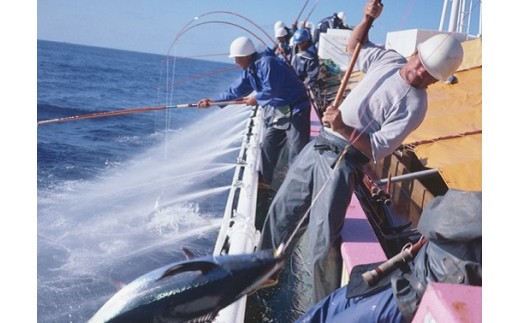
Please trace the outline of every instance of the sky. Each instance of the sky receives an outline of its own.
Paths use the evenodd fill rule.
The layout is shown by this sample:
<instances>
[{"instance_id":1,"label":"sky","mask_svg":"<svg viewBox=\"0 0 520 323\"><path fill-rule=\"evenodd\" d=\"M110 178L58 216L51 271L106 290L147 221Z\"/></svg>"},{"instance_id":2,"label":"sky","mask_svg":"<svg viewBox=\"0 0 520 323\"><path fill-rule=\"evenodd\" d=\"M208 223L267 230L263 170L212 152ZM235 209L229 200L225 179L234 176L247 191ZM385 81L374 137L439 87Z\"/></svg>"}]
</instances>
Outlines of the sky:
<instances>
[{"instance_id":1,"label":"sky","mask_svg":"<svg viewBox=\"0 0 520 323\"><path fill-rule=\"evenodd\" d=\"M35 1L3 1L0 5L0 37L2 44L0 51L0 97L2 101L0 135L3 153L0 159L0 177L2 181L0 238L2 261L0 272L3 282L4 295L14 301L2 309L2 317L16 318L20 322L36 322L36 235L36 159L37 118L36 113L36 39L40 39L159 54L212 59L227 61L222 57L205 55L227 52L232 39L246 34L244 27L267 42L267 35L246 20L251 20L272 37L274 22L281 20L289 24L298 18L316 23L321 19L335 12L344 11L346 24L354 25L359 23L365 1L309 0L306 7L304 0L39 0ZM510 158L516 147L510 132L518 127L515 107L517 99L513 97L515 83L517 66L516 49L511 48L514 39L507 38L517 21L518 5L513 1L495 0L487 3L482 13L486 33L483 50L483 126L486 130L483 143L483 184L487 189L485 195L485 211L495 201L504 208L515 204L500 201L517 201L515 169L510 167L515 158ZM386 32L407 29L438 29L444 0L383 0L385 8L381 17L375 21L369 37L376 43L384 43ZM504 279L499 284L508 287L511 282L510 275L501 275L501 268L494 266L503 262L495 260L507 258L508 266L516 268L514 254L502 255L512 246L504 243L504 249L496 242L492 243L493 250L487 252L485 278ZM499 237L517 236L514 226L499 225L510 221L503 216L516 216L516 209L499 210L494 208L490 212L494 221L487 222L484 227L487 234L500 230ZM517 308L513 297L496 297L495 301L487 295L484 309L494 307L493 315ZM197 16L204 16L190 26L199 24L176 38L185 26ZM479 1L473 1L476 5L471 21L477 22L480 6ZM470 34L478 34L478 24L472 23ZM215 11L227 11L227 14L209 14Z\"/></svg>"},{"instance_id":2,"label":"sky","mask_svg":"<svg viewBox=\"0 0 520 323\"><path fill-rule=\"evenodd\" d=\"M273 37L273 24L280 19L288 26L295 21L306 21L316 24L322 19L340 11L345 12L345 22L350 25L355 25L360 21L365 1L311 0L155 0L37 0L37 39L49 40L166 55L173 54L180 56L233 62L223 54L228 52L230 43L238 36L249 36L258 44L262 41L271 44L268 37ZM371 39L377 43L385 43L386 32L407 29L423 29L438 30L443 7L444 0L385 0L383 14L375 22L370 34ZM477 34L479 30L478 20L480 12L480 1L473 0L474 11L470 18L470 34ZM191 21L192 28L181 34L182 29ZM444 27L447 28L449 16ZM195 16L200 18L194 21Z\"/></svg>"}]
</instances>

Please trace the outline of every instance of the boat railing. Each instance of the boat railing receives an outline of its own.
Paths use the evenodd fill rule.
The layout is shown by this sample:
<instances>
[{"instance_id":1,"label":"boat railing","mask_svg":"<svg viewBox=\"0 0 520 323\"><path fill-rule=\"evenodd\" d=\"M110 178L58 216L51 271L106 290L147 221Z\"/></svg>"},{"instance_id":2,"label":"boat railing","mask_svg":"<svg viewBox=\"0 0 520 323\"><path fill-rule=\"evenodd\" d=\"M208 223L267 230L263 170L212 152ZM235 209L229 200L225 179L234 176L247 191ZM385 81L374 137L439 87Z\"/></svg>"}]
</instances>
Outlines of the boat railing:
<instances>
[{"instance_id":1,"label":"boat railing","mask_svg":"<svg viewBox=\"0 0 520 323\"><path fill-rule=\"evenodd\" d=\"M253 108L250 116L247 121L242 143L239 153L230 191L228 197L222 224L214 249L214 255L250 253L254 252L260 238L260 233L255 226L257 198L258 174L258 168L260 160L260 146L263 128L262 123L263 109L257 106ZM246 295L244 297L220 311L214 322L223 322L228 323L243 322L245 317Z\"/></svg>"}]
</instances>

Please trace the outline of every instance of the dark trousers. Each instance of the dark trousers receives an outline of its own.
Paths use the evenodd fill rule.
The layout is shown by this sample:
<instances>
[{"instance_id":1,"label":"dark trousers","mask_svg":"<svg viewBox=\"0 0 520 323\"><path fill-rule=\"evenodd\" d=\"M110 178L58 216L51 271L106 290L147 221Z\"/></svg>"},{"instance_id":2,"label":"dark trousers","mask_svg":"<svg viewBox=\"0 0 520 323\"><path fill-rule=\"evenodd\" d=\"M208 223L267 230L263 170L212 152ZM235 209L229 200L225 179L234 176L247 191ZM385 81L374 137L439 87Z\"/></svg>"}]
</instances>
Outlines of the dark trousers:
<instances>
[{"instance_id":1,"label":"dark trousers","mask_svg":"<svg viewBox=\"0 0 520 323\"><path fill-rule=\"evenodd\" d=\"M283 241L287 246L284 256L289 257L306 229L309 229L309 239L310 259L304 259L310 266L313 276L314 302L322 299L340 286L342 260L339 248L341 240L341 231L346 211L356 186L362 179L363 175L361 165L369 159L361 160L362 154L352 147L344 158L338 162L338 166L333 171L333 166L337 161L342 149L349 142L322 131L319 137L307 144L290 167L287 175L272 202L262 231L261 244L261 249L277 249ZM296 230L301 221L301 227ZM290 238L293 233L294 237Z\"/></svg>"},{"instance_id":2,"label":"dark trousers","mask_svg":"<svg viewBox=\"0 0 520 323\"><path fill-rule=\"evenodd\" d=\"M260 181L270 185L273 179L273 175L283 149L287 145L288 157L288 165L290 166L294 161L299 153L309 141L310 137L310 107L291 115L283 122L273 123L274 111L274 107L267 107L264 115L265 124L261 147L261 154Z\"/></svg>"}]
</instances>

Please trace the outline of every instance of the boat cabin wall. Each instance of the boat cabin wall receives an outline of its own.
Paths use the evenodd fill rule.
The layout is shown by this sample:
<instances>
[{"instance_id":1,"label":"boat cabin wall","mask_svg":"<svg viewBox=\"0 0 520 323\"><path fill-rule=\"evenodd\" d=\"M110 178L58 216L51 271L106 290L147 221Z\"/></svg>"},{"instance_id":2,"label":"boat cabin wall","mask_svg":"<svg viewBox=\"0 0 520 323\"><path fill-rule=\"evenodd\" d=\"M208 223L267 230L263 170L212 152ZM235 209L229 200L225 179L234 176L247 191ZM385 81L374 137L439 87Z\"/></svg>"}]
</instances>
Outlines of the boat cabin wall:
<instances>
[{"instance_id":1,"label":"boat cabin wall","mask_svg":"<svg viewBox=\"0 0 520 323\"><path fill-rule=\"evenodd\" d=\"M423 184L420 179L409 179L392 183L386 185L385 190L390 196L392 213L396 218L396 222L404 223L411 222L413 228L416 228L420 218L424 206L435 197L431 189ZM412 166L414 157L405 154L399 158L394 154L387 157L379 163L368 163L365 170L372 179L386 179L390 177L396 177L416 171ZM441 177L433 179L436 185L445 186Z\"/></svg>"}]
</instances>

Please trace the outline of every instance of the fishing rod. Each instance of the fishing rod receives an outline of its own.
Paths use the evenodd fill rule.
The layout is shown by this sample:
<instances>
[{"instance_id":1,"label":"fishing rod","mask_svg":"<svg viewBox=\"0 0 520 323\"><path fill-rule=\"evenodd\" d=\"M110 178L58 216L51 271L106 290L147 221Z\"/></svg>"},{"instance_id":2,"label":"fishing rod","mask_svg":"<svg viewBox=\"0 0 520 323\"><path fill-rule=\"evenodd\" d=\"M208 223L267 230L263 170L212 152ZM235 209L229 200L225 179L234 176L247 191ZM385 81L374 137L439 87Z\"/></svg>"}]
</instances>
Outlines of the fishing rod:
<instances>
[{"instance_id":1,"label":"fishing rod","mask_svg":"<svg viewBox=\"0 0 520 323\"><path fill-rule=\"evenodd\" d=\"M222 13L233 15L241 18L249 22L259 29L269 40L276 44L276 41L270 37L268 33L252 20L246 17L236 13L228 11L211 11L195 17L183 26L180 31L176 34L175 38L170 45L167 54L167 58L172 50L176 44L180 37L190 30L198 26L204 25L210 23L221 23L230 25L235 26L244 30L255 37L262 43L266 46L268 45L258 36L250 30L237 24L225 21L212 21L199 23L193 26L190 26L196 21L200 19L205 16L213 14ZM168 84L169 74L169 67L167 67L167 73L166 78ZM168 66L169 60L166 61Z\"/></svg>"},{"instance_id":2,"label":"fishing rod","mask_svg":"<svg viewBox=\"0 0 520 323\"><path fill-rule=\"evenodd\" d=\"M243 19L247 21L253 25L258 29L274 44L277 42L262 28L252 20L242 15L229 11L211 11L195 17L186 24L177 34L175 38L169 47L167 57L170 52L181 36L190 30L198 26L210 23L221 23L230 25L235 26L244 30L255 37L262 43L266 46L268 45L258 36L250 30L237 24L232 23L225 21L215 21L203 22L190 27L194 22L202 18L202 17L214 14L222 14L222 13L236 16Z\"/></svg>"},{"instance_id":3,"label":"fishing rod","mask_svg":"<svg viewBox=\"0 0 520 323\"><path fill-rule=\"evenodd\" d=\"M296 19L295 18L295 23L294 23L297 27L297 24L301 16L309 1L310 0L306 0Z\"/></svg>"},{"instance_id":4,"label":"fishing rod","mask_svg":"<svg viewBox=\"0 0 520 323\"><path fill-rule=\"evenodd\" d=\"M185 29L185 30L177 36L179 37L183 34L196 27L198 27L202 25L216 23L220 23L234 26L243 30L247 32L253 36L258 40L264 45L267 46L267 45L264 40L250 30L237 24L225 21L217 20L211 20L213 21L202 22ZM273 41L275 44L277 43Z\"/></svg>"},{"instance_id":5,"label":"fishing rod","mask_svg":"<svg viewBox=\"0 0 520 323\"><path fill-rule=\"evenodd\" d=\"M193 28L202 25L206 23L200 23L194 26L189 27L193 22L200 19L205 16L213 14L227 14L236 16L243 19L247 21L253 25L265 35L273 44L277 43L267 32L252 20L242 15L229 11L211 11L195 17L180 30L176 36L176 37L170 46L168 54L172 48L178 40L184 33ZM261 42L266 45L264 41L261 39L254 33L250 30L246 28L233 23L222 21L211 21L214 22L218 22L230 24L240 28L246 31L257 38Z\"/></svg>"},{"instance_id":6,"label":"fishing rod","mask_svg":"<svg viewBox=\"0 0 520 323\"><path fill-rule=\"evenodd\" d=\"M56 123L60 123L70 121L114 116L123 115L146 112L164 110L178 108L184 108L197 107L197 103L189 103L185 104L181 104L160 106L150 107L144 107L132 109L128 109L112 111L100 112L81 115L59 118L47 120L39 121L37 126L47 124ZM246 100L240 99L242 100L222 101L211 101L209 106L221 106L233 104L245 104Z\"/></svg>"},{"instance_id":7,"label":"fishing rod","mask_svg":"<svg viewBox=\"0 0 520 323\"><path fill-rule=\"evenodd\" d=\"M337 109L344 95L347 85L360 52L362 46L368 36L369 29L371 28L374 18L370 16L367 19L366 29L362 30L361 39L358 40L347 70L343 78L339 88L332 106ZM374 3L381 3L381 0L375 0Z\"/></svg>"},{"instance_id":8,"label":"fishing rod","mask_svg":"<svg viewBox=\"0 0 520 323\"><path fill-rule=\"evenodd\" d=\"M253 25L265 35L272 43L276 45L276 40L271 37L269 33L268 33L260 26L252 20L244 16L233 12L227 11L212 11L214 12L210 12L207 14L214 13L224 13L236 16L241 18L247 21Z\"/></svg>"},{"instance_id":9,"label":"fishing rod","mask_svg":"<svg viewBox=\"0 0 520 323\"><path fill-rule=\"evenodd\" d=\"M368 16L365 28L361 32L361 39L358 39L356 45L354 52L352 56L347 70L343 78L339 88L332 106L334 109L338 109L340 103L344 95L347 85L364 42L367 40L369 31L372 26L374 19L372 16ZM351 144L347 144L344 148L339 157L336 164L343 159L347 152ZM381 0L374 0L373 3L376 4L381 4ZM330 128L330 124L325 121L324 126ZM371 122L375 121L373 119ZM358 137L362 134L360 133Z\"/></svg>"}]
</instances>

